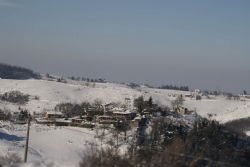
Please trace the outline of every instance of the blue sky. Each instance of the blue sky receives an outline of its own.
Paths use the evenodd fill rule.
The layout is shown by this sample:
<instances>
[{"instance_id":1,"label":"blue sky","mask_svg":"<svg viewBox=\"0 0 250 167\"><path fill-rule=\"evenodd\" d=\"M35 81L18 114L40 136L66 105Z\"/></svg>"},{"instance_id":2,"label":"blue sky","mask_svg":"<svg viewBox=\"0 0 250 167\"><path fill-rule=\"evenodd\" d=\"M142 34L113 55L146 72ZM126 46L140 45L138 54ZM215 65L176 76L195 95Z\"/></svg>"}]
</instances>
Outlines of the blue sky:
<instances>
[{"instance_id":1,"label":"blue sky","mask_svg":"<svg viewBox=\"0 0 250 167\"><path fill-rule=\"evenodd\" d=\"M191 88L211 89L240 92L244 89L250 91L250 18L250 0L244 0L154 0L53 0L0 0L0 62L26 66L43 73L48 72L66 76L74 75L105 78L116 81L125 82L138 82L158 85L165 84L190 85Z\"/></svg>"}]
</instances>

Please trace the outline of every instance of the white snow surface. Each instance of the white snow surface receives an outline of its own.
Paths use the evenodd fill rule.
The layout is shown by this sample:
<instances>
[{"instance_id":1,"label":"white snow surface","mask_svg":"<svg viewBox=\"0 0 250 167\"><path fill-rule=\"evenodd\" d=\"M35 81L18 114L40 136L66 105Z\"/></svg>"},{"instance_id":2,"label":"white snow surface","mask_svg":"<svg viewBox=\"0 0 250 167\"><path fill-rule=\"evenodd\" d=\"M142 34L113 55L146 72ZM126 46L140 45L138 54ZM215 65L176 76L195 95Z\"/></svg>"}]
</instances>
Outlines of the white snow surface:
<instances>
[{"instance_id":1,"label":"white snow surface","mask_svg":"<svg viewBox=\"0 0 250 167\"><path fill-rule=\"evenodd\" d=\"M93 102L97 99L101 99L103 103L117 102L124 102L125 97L133 98L139 95L138 91L126 87L126 86L109 83L103 84L99 83L99 84L96 83L94 87L91 82L88 87L87 84L83 82L76 82L75 84L71 83L61 83L53 81L39 80L5 80L1 79L0 82L0 93L16 90L20 91L26 94L28 94L33 96L37 96L41 99L37 100L30 100L28 104L24 107L31 111L40 112L53 109L56 104L63 102L79 103L84 101ZM17 109L18 106L2 102L2 107L4 106L13 110Z\"/></svg>"},{"instance_id":2,"label":"white snow surface","mask_svg":"<svg viewBox=\"0 0 250 167\"><path fill-rule=\"evenodd\" d=\"M154 102L160 105L171 107L171 102L176 98L171 95L177 94L181 94L185 97L186 94L192 93L172 90L167 90L148 88L144 86L136 89L133 89L121 84L109 83L95 83L95 86L91 83L79 82L61 83L52 81L40 80L12 80L0 79L0 94L14 90L18 90L26 94L31 95L31 99L27 104L19 107L28 109L32 113L53 110L56 104L64 102L80 103L84 101L93 102L97 99L100 99L104 104L112 102L125 103L125 98L130 98L132 103L135 97L139 97L142 94L146 99L152 96ZM45 166L64 167L74 167L78 165L87 148L86 142L98 142L94 136L96 132L82 128L68 127L56 128L53 126L40 125L32 124L30 136L30 145L28 163L20 166L23 167L30 167L34 166L41 167ZM217 97L213 99L207 99L203 96L202 100L198 101L189 98L185 98L184 106L191 110L195 110L200 115L204 117L209 117L218 121L223 123L237 119L250 117L250 101L240 101L228 100L224 97ZM22 159L24 152L24 148L27 125L14 125L4 122L0 122L0 133L4 134L5 138L0 138L0 156L4 156L8 153L17 153ZM6 108L13 112L17 111L19 106L11 103L0 101L0 108ZM38 100L33 99L34 96L39 96ZM250 132L246 133L250 136Z\"/></svg>"},{"instance_id":3,"label":"white snow surface","mask_svg":"<svg viewBox=\"0 0 250 167\"><path fill-rule=\"evenodd\" d=\"M28 153L28 164L36 166L44 166L42 165L57 167L74 167L79 165L79 163L87 150L88 143L98 143L98 140L94 137L96 131L82 128L70 127L59 127L33 124L31 127L30 136L29 148ZM25 140L27 125L15 125L10 128L9 133L14 136L21 137L23 138L20 140L14 140L4 139L0 140L0 156L4 156L8 154L14 153L23 159L25 149L24 147L26 139ZM1 129L5 128L0 128Z\"/></svg>"},{"instance_id":4,"label":"white snow surface","mask_svg":"<svg viewBox=\"0 0 250 167\"><path fill-rule=\"evenodd\" d=\"M125 98L130 98L132 103L134 98L138 97L142 95L147 99L152 95L154 102L160 105L171 107L171 102L176 98L171 95L177 94L181 94L184 96L192 92L187 92L171 90L154 89L143 86L137 89L132 89L122 84L108 83L94 83L96 84L91 83L72 81L68 83L62 83L53 81L39 80L12 80L0 79L0 94L13 90L17 90L30 95L33 97L38 95L39 100L32 99L25 105L20 107L27 108L32 113L53 110L56 104L64 102L79 103L84 101L93 102L98 99L107 104L111 102L125 103ZM250 101L242 101L228 100L224 97L217 97L213 99L206 99L204 96L203 99L199 101L188 98L185 98L184 106L191 110L195 110L200 115L204 117L208 117L208 113L212 115L211 119L214 119L222 123L242 118L250 117ZM0 108L6 108L12 111L17 111L19 105L16 105L0 101Z\"/></svg>"}]
</instances>

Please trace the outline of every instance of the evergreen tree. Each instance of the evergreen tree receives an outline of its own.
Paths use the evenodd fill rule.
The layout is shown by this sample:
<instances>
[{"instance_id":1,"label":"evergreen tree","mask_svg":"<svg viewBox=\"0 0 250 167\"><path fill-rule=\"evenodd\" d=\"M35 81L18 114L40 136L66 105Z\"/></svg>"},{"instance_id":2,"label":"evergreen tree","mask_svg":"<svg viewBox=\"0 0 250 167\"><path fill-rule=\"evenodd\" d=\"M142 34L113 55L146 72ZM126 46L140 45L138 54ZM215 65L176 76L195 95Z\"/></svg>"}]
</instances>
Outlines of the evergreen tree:
<instances>
[{"instance_id":1,"label":"evergreen tree","mask_svg":"<svg viewBox=\"0 0 250 167\"><path fill-rule=\"evenodd\" d=\"M147 102L147 106L148 108L152 108L153 106L153 99L150 95L150 97Z\"/></svg>"},{"instance_id":2,"label":"evergreen tree","mask_svg":"<svg viewBox=\"0 0 250 167\"><path fill-rule=\"evenodd\" d=\"M144 104L144 100L143 96L141 96L137 98L134 100L134 107L138 108L137 109L137 112L141 114L142 114L143 111L145 107Z\"/></svg>"}]
</instances>

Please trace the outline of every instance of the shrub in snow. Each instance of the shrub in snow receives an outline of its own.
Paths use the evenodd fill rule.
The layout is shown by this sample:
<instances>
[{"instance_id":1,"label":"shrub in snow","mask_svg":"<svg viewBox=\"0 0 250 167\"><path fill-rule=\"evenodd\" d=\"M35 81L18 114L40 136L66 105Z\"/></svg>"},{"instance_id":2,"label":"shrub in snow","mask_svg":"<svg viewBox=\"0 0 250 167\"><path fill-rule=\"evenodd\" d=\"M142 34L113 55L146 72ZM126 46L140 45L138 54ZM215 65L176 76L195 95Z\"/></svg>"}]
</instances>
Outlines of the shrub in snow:
<instances>
[{"instance_id":1,"label":"shrub in snow","mask_svg":"<svg viewBox=\"0 0 250 167\"><path fill-rule=\"evenodd\" d=\"M13 103L22 104L24 104L28 102L29 100L29 95L27 94L23 94L22 92L18 91L9 91L11 92L7 92L2 95L1 96L1 100Z\"/></svg>"},{"instance_id":2,"label":"shrub in snow","mask_svg":"<svg viewBox=\"0 0 250 167\"><path fill-rule=\"evenodd\" d=\"M3 121L10 120L12 116L11 112L7 109L2 109L4 110L0 109L0 120L5 120Z\"/></svg>"},{"instance_id":3,"label":"shrub in snow","mask_svg":"<svg viewBox=\"0 0 250 167\"><path fill-rule=\"evenodd\" d=\"M196 98L196 100L202 100L202 97L199 95L197 95Z\"/></svg>"}]
</instances>

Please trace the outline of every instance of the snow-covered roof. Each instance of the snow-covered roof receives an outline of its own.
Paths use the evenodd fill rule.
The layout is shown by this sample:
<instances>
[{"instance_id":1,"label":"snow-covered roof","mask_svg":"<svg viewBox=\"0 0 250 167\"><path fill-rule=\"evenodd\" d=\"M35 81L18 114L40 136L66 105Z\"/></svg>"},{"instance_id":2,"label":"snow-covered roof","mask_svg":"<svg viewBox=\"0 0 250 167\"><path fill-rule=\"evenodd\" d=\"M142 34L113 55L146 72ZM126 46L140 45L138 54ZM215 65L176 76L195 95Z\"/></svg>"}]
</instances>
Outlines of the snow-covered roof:
<instances>
[{"instance_id":1,"label":"snow-covered roof","mask_svg":"<svg viewBox=\"0 0 250 167\"><path fill-rule=\"evenodd\" d=\"M47 112L46 113L46 114L51 115L64 115L60 112L57 112L49 111Z\"/></svg>"},{"instance_id":2,"label":"snow-covered roof","mask_svg":"<svg viewBox=\"0 0 250 167\"><path fill-rule=\"evenodd\" d=\"M135 120L140 120L141 118L141 116L138 116L133 119Z\"/></svg>"},{"instance_id":3,"label":"snow-covered roof","mask_svg":"<svg viewBox=\"0 0 250 167\"><path fill-rule=\"evenodd\" d=\"M63 118L62 119L58 119L54 120L57 122L64 123L71 123L71 120L70 119L66 120Z\"/></svg>"},{"instance_id":4,"label":"snow-covered roof","mask_svg":"<svg viewBox=\"0 0 250 167\"><path fill-rule=\"evenodd\" d=\"M97 118L112 118L112 116L108 116L102 115L104 116L97 116Z\"/></svg>"},{"instance_id":5,"label":"snow-covered roof","mask_svg":"<svg viewBox=\"0 0 250 167\"><path fill-rule=\"evenodd\" d=\"M114 112L124 112L124 109L122 108L116 107L111 110Z\"/></svg>"}]
</instances>

